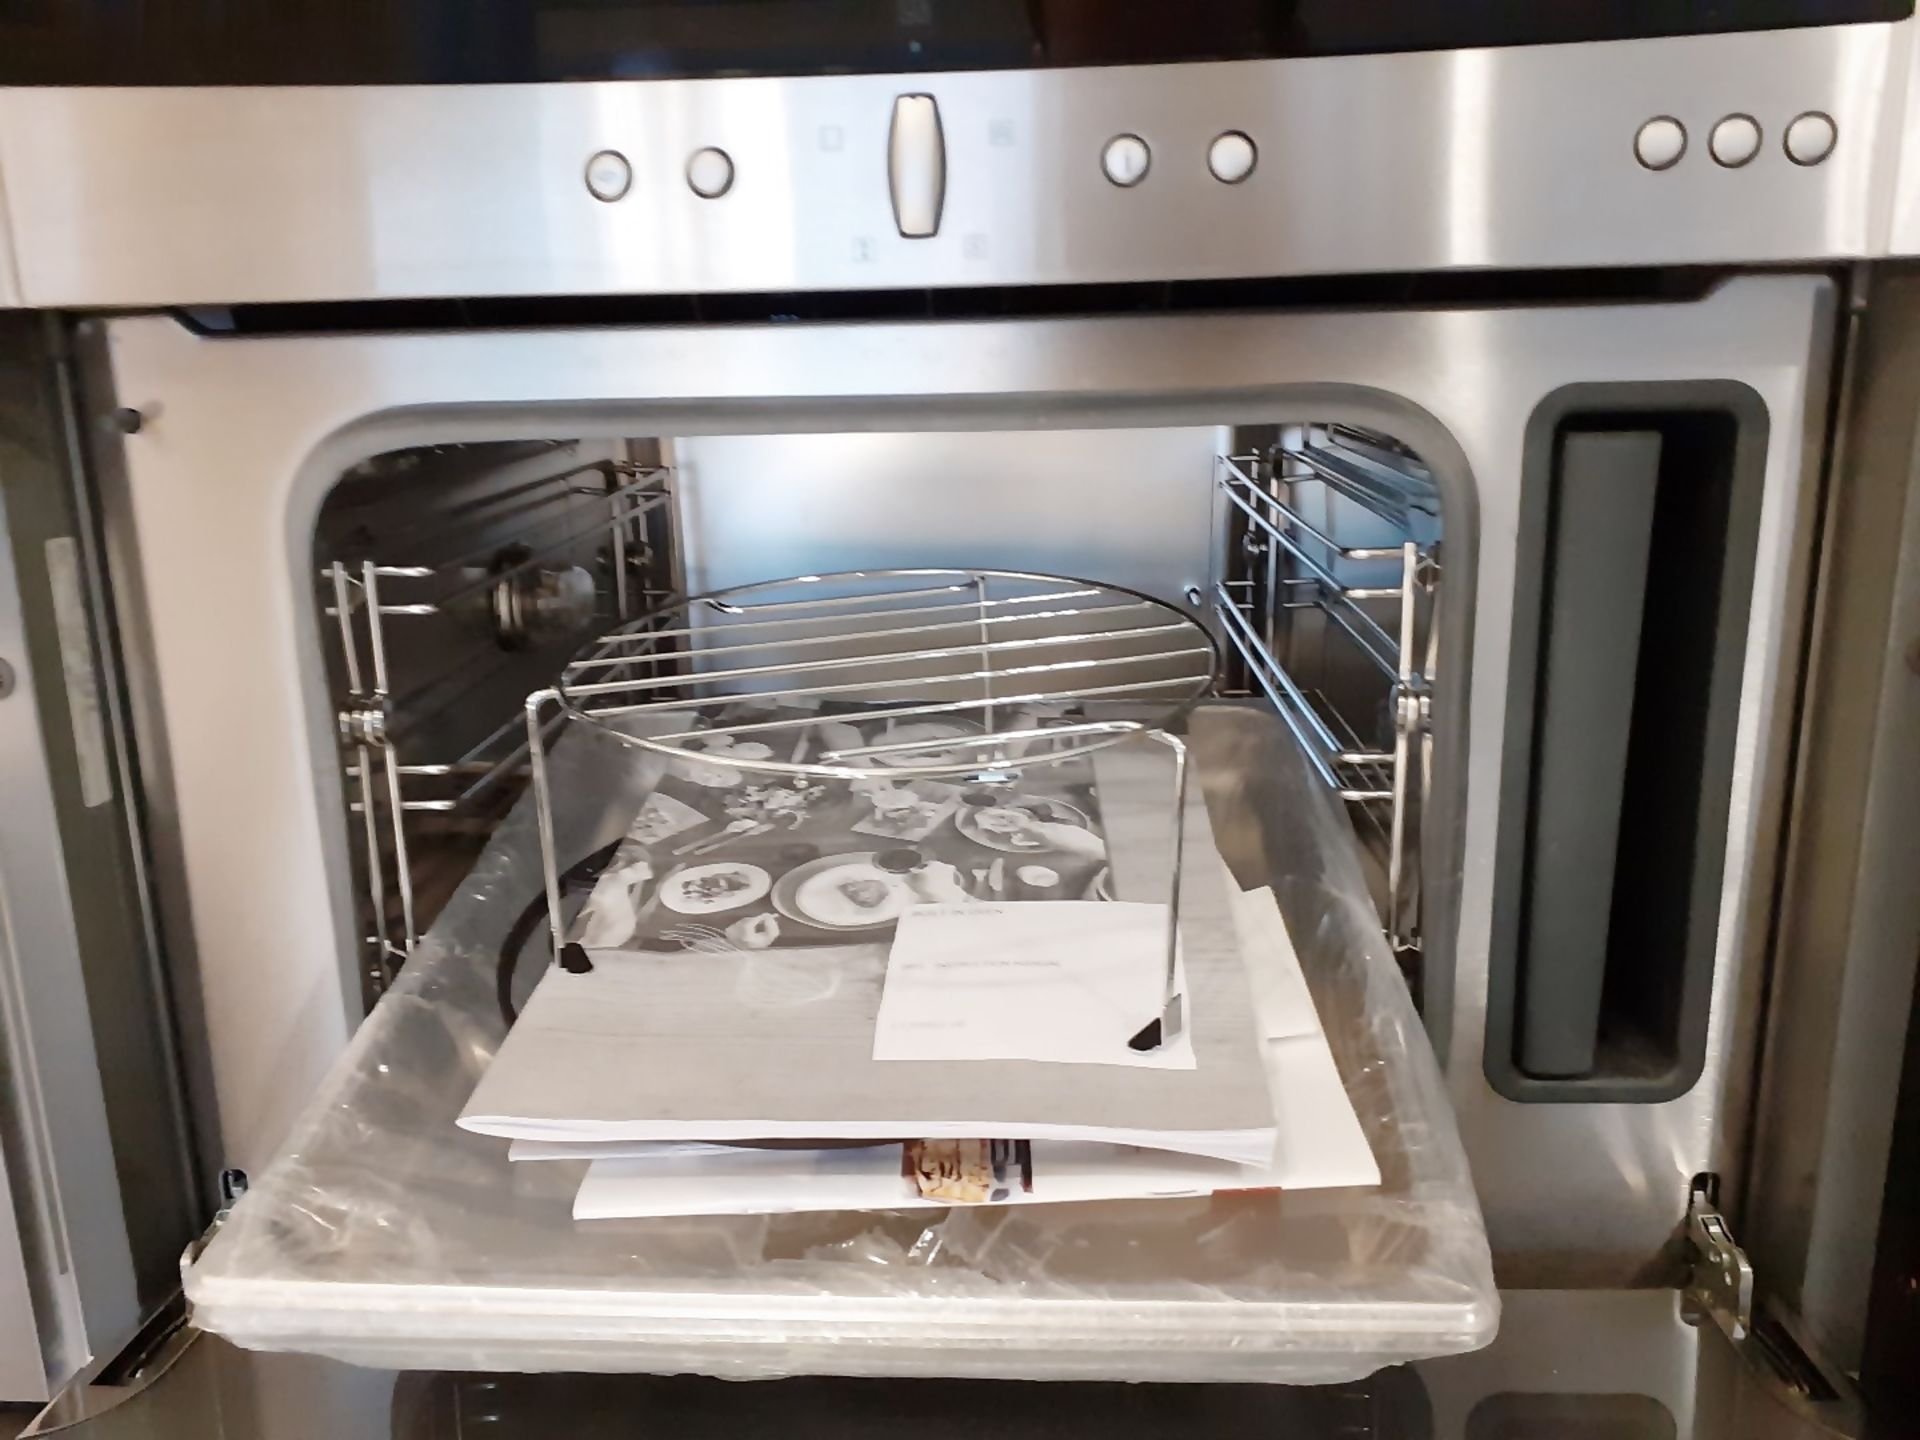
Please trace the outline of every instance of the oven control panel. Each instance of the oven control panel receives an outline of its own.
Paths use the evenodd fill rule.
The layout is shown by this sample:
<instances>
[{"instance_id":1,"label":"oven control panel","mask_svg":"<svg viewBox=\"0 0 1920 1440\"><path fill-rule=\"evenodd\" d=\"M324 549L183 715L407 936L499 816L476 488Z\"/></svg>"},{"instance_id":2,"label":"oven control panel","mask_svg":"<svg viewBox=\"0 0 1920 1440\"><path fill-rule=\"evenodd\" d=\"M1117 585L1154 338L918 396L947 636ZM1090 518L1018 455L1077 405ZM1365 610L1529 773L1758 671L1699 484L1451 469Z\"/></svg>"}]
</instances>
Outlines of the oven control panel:
<instances>
[{"instance_id":1,"label":"oven control panel","mask_svg":"<svg viewBox=\"0 0 1920 1440\"><path fill-rule=\"evenodd\" d=\"M1903 131L1920 128L1914 21L1583 44L1127 67L481 86L0 90L0 303L46 306L143 305L441 296L843 291L1493 269L1761 263L1875 257L1920 234L1920 136L1902 164ZM1886 203L1912 173L1913 203Z\"/></svg>"},{"instance_id":2,"label":"oven control panel","mask_svg":"<svg viewBox=\"0 0 1920 1440\"><path fill-rule=\"evenodd\" d=\"M1831 158L1839 141L1838 127L1832 116L1820 110L1806 110L1779 124L1775 130L1784 158L1798 166L1817 166ZM1761 120L1747 113L1730 113L1714 123L1707 134L1706 155L1717 165L1731 170L1745 167L1760 157L1768 134ZM1673 170L1688 154L1690 136L1683 122L1669 114L1646 119L1634 136L1634 155L1649 171Z\"/></svg>"}]
</instances>

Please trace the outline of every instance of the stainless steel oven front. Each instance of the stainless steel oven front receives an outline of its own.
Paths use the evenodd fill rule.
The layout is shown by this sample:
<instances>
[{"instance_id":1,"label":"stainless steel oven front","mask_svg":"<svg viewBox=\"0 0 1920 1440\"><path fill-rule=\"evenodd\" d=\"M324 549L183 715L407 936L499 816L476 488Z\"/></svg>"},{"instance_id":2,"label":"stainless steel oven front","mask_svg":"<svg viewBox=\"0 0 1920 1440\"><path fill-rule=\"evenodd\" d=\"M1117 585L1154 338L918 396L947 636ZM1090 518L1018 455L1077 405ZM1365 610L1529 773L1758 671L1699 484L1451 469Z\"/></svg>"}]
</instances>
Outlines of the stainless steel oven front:
<instances>
[{"instance_id":1,"label":"stainless steel oven front","mask_svg":"<svg viewBox=\"0 0 1920 1440\"><path fill-rule=\"evenodd\" d=\"M1811 447L1820 437L1834 296L1823 279L1742 278L1686 304L1509 308L260 337L197 335L169 316L89 323L101 414L137 411L105 495L110 555L143 677L135 724L171 774L161 872L191 898L191 929L172 938L200 975L224 1165L261 1166L348 1033L362 1002L338 700L326 670L331 589L316 582L315 521L338 478L372 458L406 448L549 440L665 442L674 463L682 562L702 582L833 571L857 557L946 564L1002 555L1142 586L1232 625L1216 602L1236 454L1256 427L1319 427L1321 454L1327 426L1391 437L1417 456L1435 485L1443 572L1431 714L1434 795L1417 856L1425 887L1418 973L1499 1248L1521 1274L1631 1276L1656 1255L1685 1213L1694 1175L1728 1172L1746 1073L1781 775L1783 708L1801 616ZM1574 962L1499 936L1503 826L1550 823L1511 782L1540 720L1512 713L1553 641L1597 659L1605 628L1555 641L1517 611L1537 609L1551 542L1534 511L1578 464L1579 437L1638 427L1743 494L1739 532L1692 531L1674 561L1699 566L1718 544L1745 554L1738 626L1719 625L1720 588L1672 598L1704 608L1711 641L1659 680L1707 723L1706 677L1719 665L1738 702L1724 715L1723 792L1702 842L1716 854L1709 952L1662 952L1709 988L1651 1053L1556 1073L1512 1061L1533 1031L1511 1002L1490 1045L1489 985L1524 986L1527 966ZM1682 434L1699 414L1724 417L1723 450ZM409 595L396 577L382 596L403 607ZM1659 824L1693 823L1683 806Z\"/></svg>"},{"instance_id":2,"label":"stainless steel oven front","mask_svg":"<svg viewBox=\"0 0 1920 1440\"><path fill-rule=\"evenodd\" d=\"M63 665L107 680L98 704L67 687L81 776L117 801L150 983L201 1191L263 1166L522 782L513 708L586 628L689 590L872 565L1009 566L1116 582L1190 609L1221 641L1233 694L1273 709L1354 818L1380 913L1445 1068L1503 1286L1618 1289L1679 1284L1701 1217L1747 1201L1789 796L1849 300L1893 237L1910 23L1592 44L1105 69L391 89L0 90L0 300L60 313L9 332L53 377L29 451L75 480L47 535L73 548ZM1752 122L1761 146L1733 164L1727 116Z\"/></svg>"}]
</instances>

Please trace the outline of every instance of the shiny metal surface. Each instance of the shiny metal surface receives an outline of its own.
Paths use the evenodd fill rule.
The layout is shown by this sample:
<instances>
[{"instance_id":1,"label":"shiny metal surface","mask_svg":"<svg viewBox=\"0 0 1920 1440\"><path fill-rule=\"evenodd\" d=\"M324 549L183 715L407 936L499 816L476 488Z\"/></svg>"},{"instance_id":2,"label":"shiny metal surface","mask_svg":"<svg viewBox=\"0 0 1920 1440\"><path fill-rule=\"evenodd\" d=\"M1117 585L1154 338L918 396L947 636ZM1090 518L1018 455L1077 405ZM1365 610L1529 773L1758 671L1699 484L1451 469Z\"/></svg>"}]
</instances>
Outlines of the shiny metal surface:
<instances>
[{"instance_id":1,"label":"shiny metal surface","mask_svg":"<svg viewBox=\"0 0 1920 1440\"><path fill-rule=\"evenodd\" d=\"M0 1400L40 1400L90 1359L89 1321L99 1333L124 1333L138 1321L132 1261L120 1215L112 1145L86 1001L36 689L47 681L28 663L26 631L4 500L0 500L0 654L12 667L16 685L0 703L0 1042L5 1080L0 1096L12 1142L0 1170L0 1192L14 1196L0 1219Z\"/></svg>"},{"instance_id":2,"label":"shiny metal surface","mask_svg":"<svg viewBox=\"0 0 1920 1440\"><path fill-rule=\"evenodd\" d=\"M7 200L4 165L0 163L0 309L20 307L23 303L13 249L12 231Z\"/></svg>"},{"instance_id":3,"label":"shiny metal surface","mask_svg":"<svg viewBox=\"0 0 1920 1440\"><path fill-rule=\"evenodd\" d=\"M1842 1378L1814 1362L1835 1393L1815 1396L1795 1392L1762 1348L1749 1341L1734 1344L1715 1325L1689 1325L1673 1292L1656 1290L1504 1291L1502 1334L1484 1351L1418 1365L1432 1406L1432 1436L1476 1440L1543 1440L1592 1436L1599 1440L1793 1440L1900 1433L1874 1428Z\"/></svg>"},{"instance_id":4,"label":"shiny metal surface","mask_svg":"<svg viewBox=\"0 0 1920 1440\"><path fill-rule=\"evenodd\" d=\"M1907 22L1575 45L1081 70L501 86L244 89L19 89L0 92L0 167L10 199L20 304L71 307L394 297L876 289L1179 279L1294 274L1772 261L1873 255L1883 248L1906 82ZM888 182L889 121L903 92L937 101L945 162L937 234L911 239L897 227ZM1749 112L1771 136L1807 109L1834 117L1840 143L1821 165L1796 166L1776 144L1736 171L1712 163L1704 137L1723 115ZM1697 139L1677 165L1654 173L1635 160L1634 135L1654 115L1673 115ZM1225 130L1245 133L1262 161L1241 184L1220 184L1208 170L1209 146ZM1116 186L1102 174L1102 147L1129 132L1150 145L1153 164L1137 186ZM632 186L613 204L594 198L583 177L589 158L611 148L632 163ZM717 200L689 190L687 156L710 145L728 152L736 178Z\"/></svg>"},{"instance_id":5,"label":"shiny metal surface","mask_svg":"<svg viewBox=\"0 0 1920 1440\"><path fill-rule=\"evenodd\" d=\"M696 435L677 438L671 445L687 587L692 593L744 584L789 572L802 535L810 574L852 569L878 562L909 566L992 564L1054 573L1091 574L1176 603L1208 578L1212 543L1208 501L1215 457L1229 440L1217 425L1145 430L1077 429L1007 432ZM1097 507L1077 477L1099 476Z\"/></svg>"},{"instance_id":6,"label":"shiny metal surface","mask_svg":"<svg viewBox=\"0 0 1920 1440\"><path fill-rule=\"evenodd\" d=\"M1888 175L1885 183L1876 187L1879 192L1875 202L1887 234L1886 254L1899 257L1920 256L1920 22L1910 21L1895 28L1893 70L1897 75L1904 95L1898 132L1888 138Z\"/></svg>"},{"instance_id":7,"label":"shiny metal surface","mask_svg":"<svg viewBox=\"0 0 1920 1440\"><path fill-rule=\"evenodd\" d=\"M1471 669L1442 670L1435 706L1437 793L1456 783L1465 703L1465 832L1428 834L1427 883L1458 894L1458 931L1427 936L1456 960L1448 1076L1499 1260L1510 1275L1642 1276L1682 1224L1692 1174L1738 1168L1770 871L1808 526L1804 488L1819 443L1831 285L1813 277L1737 279L1697 304L1140 317L1036 322L336 335L226 341L196 338L163 317L126 318L103 327L118 398L153 417L121 442L126 479L108 518L138 687L155 702L177 824L222 1121L220 1163L256 1166L267 1158L350 1028L345 838L308 557L318 499L346 465L395 446L453 439L694 434L1173 426L1334 418L1394 432L1455 487L1447 522L1453 575L1473 581L1472 646L1449 640ZM1772 424L1738 735L1718 960L1703 1080L1680 1100L1645 1106L1517 1106L1493 1094L1480 1071L1493 848L1515 560L1511 551L1525 422L1542 397L1569 382L1739 380L1761 396ZM257 658L244 693L227 684L236 650ZM803 569L815 531L792 535L793 569ZM1062 473L1056 483L1097 493L1100 475ZM128 562L136 557L219 557L220 564ZM904 510L894 533L915 544L917 517ZM261 816L274 816L276 845L259 844Z\"/></svg>"},{"instance_id":8,"label":"shiny metal surface","mask_svg":"<svg viewBox=\"0 0 1920 1440\"><path fill-rule=\"evenodd\" d=\"M1199 621L1179 609L1109 585L999 570L879 569L770 580L671 602L593 643L562 670L554 698L576 719L606 725L622 742L684 760L706 754L696 740L749 734L774 741L793 758L737 758L734 765L747 773L861 779L963 778L1008 765L1030 748L1034 718L1008 706L1126 702L1130 718L1046 732L1077 743L1043 746L1020 761L1036 768L1120 742L1121 737L1170 726L1216 687L1219 647ZM814 740L817 721L793 712L769 719L782 703L824 700L851 708L833 717L845 724L918 714L959 718L979 733L928 753L925 741L847 749L791 748L798 735ZM674 715L672 733L626 733L610 722L656 712ZM739 718L743 699L764 707L757 718ZM701 681L698 695L684 693L688 668ZM918 752L883 761L873 752Z\"/></svg>"},{"instance_id":9,"label":"shiny metal surface","mask_svg":"<svg viewBox=\"0 0 1920 1440\"><path fill-rule=\"evenodd\" d=\"M1758 1103L1746 1243L1771 1290L1792 1305L1817 1345L1850 1370L1860 1365L1910 1008L1920 962L1920 893L1912 883L1920 835L1920 448L1914 429L1920 406L1920 276L1876 275L1853 317L1856 339L1826 511L1798 779L1788 830L1776 969Z\"/></svg>"},{"instance_id":10,"label":"shiny metal surface","mask_svg":"<svg viewBox=\"0 0 1920 1440\"><path fill-rule=\"evenodd\" d=\"M1285 1436L1292 1440L1497 1440L1570 1435L1609 1440L1798 1440L1877 1433L1845 1395L1824 1403L1792 1397L1713 1328L1683 1323L1672 1291L1507 1291L1501 1297L1507 1320L1493 1345L1472 1354L1383 1370L1363 1381L1336 1386L1164 1385L821 1378L743 1383L692 1377L465 1374L381 1371L308 1357L252 1353L186 1331L129 1384L76 1387L50 1405L24 1434L107 1440L469 1440L475 1437L587 1440L638 1435L832 1437L972 1437L985 1432L1011 1440L1109 1437L1113 1440L1181 1440L1195 1436Z\"/></svg>"}]
</instances>

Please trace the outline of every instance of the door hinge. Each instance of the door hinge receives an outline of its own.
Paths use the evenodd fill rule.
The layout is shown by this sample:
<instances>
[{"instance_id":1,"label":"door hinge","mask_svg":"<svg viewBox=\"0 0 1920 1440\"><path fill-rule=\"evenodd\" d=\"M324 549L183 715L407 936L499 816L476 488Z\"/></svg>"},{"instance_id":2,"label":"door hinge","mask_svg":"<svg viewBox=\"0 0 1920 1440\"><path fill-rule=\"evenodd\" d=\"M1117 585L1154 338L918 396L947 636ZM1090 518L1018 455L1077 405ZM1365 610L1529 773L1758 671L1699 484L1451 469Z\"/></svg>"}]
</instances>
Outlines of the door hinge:
<instances>
[{"instance_id":1,"label":"door hinge","mask_svg":"<svg viewBox=\"0 0 1920 1440\"><path fill-rule=\"evenodd\" d=\"M1682 1295L1682 1312L1691 1324L1709 1316L1732 1340L1744 1340L1751 1330L1754 1279L1752 1267L1744 1251L1736 1244L1724 1217L1718 1209L1716 1177L1698 1176L1690 1192L1686 1223L1691 1269Z\"/></svg>"}]
</instances>

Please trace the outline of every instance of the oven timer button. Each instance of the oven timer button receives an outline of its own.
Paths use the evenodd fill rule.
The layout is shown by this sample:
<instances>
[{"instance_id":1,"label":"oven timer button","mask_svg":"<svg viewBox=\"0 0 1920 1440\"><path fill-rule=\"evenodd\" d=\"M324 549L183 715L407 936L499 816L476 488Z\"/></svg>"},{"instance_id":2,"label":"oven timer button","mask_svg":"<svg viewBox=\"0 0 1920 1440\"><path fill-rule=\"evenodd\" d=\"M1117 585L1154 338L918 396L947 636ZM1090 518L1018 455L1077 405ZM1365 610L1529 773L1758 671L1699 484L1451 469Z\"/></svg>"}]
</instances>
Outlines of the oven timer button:
<instances>
[{"instance_id":1,"label":"oven timer button","mask_svg":"<svg viewBox=\"0 0 1920 1440\"><path fill-rule=\"evenodd\" d=\"M1820 164L1833 152L1837 139L1837 129L1832 117L1817 111L1809 111L1799 115L1788 124L1784 136L1784 148L1789 158L1798 165L1809 166Z\"/></svg>"},{"instance_id":2,"label":"oven timer button","mask_svg":"<svg viewBox=\"0 0 1920 1440\"><path fill-rule=\"evenodd\" d=\"M586 185L590 193L598 200L610 203L620 200L627 194L632 182L632 172L630 164L624 155L614 149L598 151L587 162L584 175Z\"/></svg>"},{"instance_id":3,"label":"oven timer button","mask_svg":"<svg viewBox=\"0 0 1920 1440\"><path fill-rule=\"evenodd\" d=\"M1686 131L1678 120L1670 116L1657 116L1646 121L1640 128L1635 137L1634 152L1639 162L1649 170L1660 171L1670 168L1679 162L1688 144Z\"/></svg>"},{"instance_id":4,"label":"oven timer button","mask_svg":"<svg viewBox=\"0 0 1920 1440\"><path fill-rule=\"evenodd\" d=\"M714 199L725 195L732 186L735 176L734 163L726 151L715 147L707 147L696 151L688 160L686 168L687 183L694 193L705 199Z\"/></svg>"},{"instance_id":5,"label":"oven timer button","mask_svg":"<svg viewBox=\"0 0 1920 1440\"><path fill-rule=\"evenodd\" d=\"M1257 161L1257 151L1253 141L1244 132L1228 131L1216 137L1211 143L1208 153L1208 168L1215 179L1226 184L1238 184L1251 176Z\"/></svg>"},{"instance_id":6,"label":"oven timer button","mask_svg":"<svg viewBox=\"0 0 1920 1440\"><path fill-rule=\"evenodd\" d=\"M1739 168L1750 162L1760 151L1762 140L1761 131L1757 121L1751 115L1733 114L1722 119L1714 127L1709 138L1709 150L1716 163L1727 168Z\"/></svg>"},{"instance_id":7,"label":"oven timer button","mask_svg":"<svg viewBox=\"0 0 1920 1440\"><path fill-rule=\"evenodd\" d=\"M1102 151L1101 166L1106 178L1113 184L1122 188L1130 188L1137 185L1145 178L1151 163L1151 152L1146 142L1139 136L1132 134L1120 134L1109 140Z\"/></svg>"}]
</instances>

